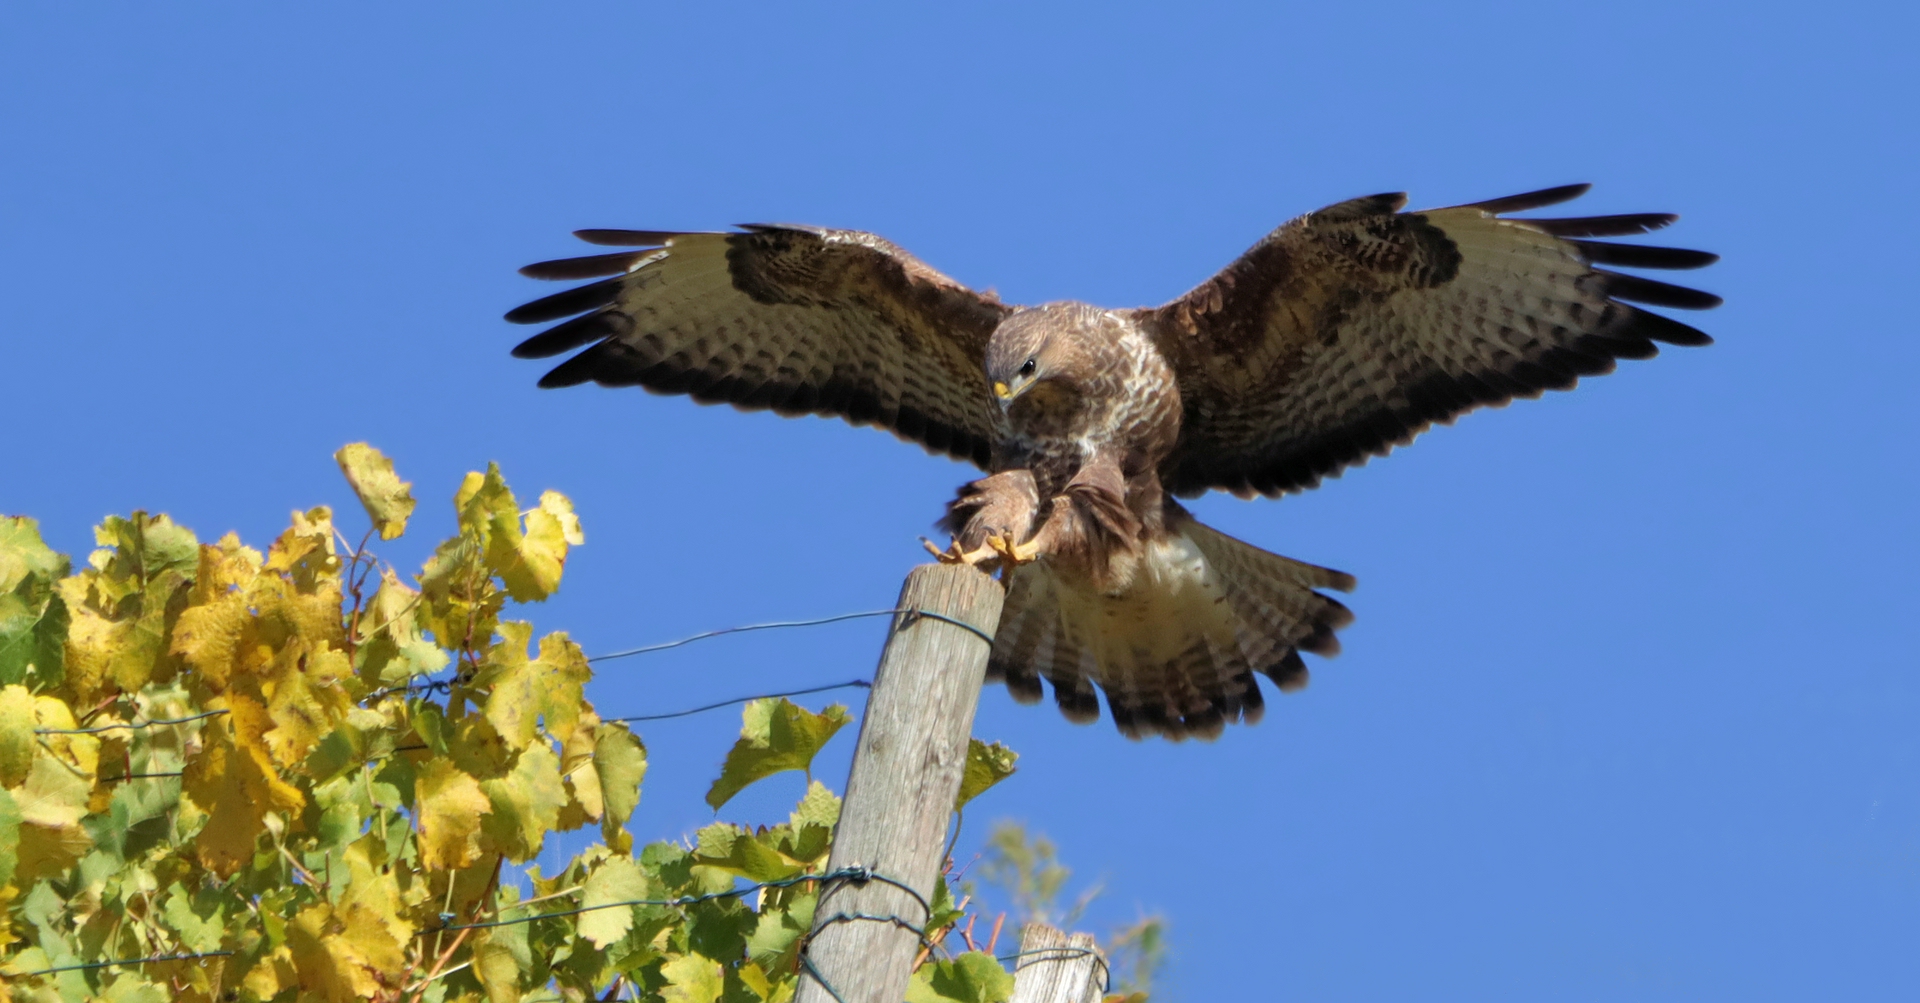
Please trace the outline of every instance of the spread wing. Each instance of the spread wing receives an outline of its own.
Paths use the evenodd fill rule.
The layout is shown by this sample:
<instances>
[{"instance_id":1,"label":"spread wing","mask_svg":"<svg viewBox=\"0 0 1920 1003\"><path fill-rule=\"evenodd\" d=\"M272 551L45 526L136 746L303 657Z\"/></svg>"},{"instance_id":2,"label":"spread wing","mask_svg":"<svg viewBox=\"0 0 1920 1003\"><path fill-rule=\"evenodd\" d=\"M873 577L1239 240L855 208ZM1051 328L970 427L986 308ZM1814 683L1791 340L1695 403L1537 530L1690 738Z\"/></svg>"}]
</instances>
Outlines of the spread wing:
<instances>
[{"instance_id":1,"label":"spread wing","mask_svg":"<svg viewBox=\"0 0 1920 1003\"><path fill-rule=\"evenodd\" d=\"M1011 309L946 277L890 243L871 234L809 227L755 225L729 234L585 229L575 234L588 242L635 249L529 265L521 273L540 279L601 279L521 306L505 316L514 323L538 323L573 317L514 348L520 358L544 358L589 346L541 378L543 388L588 382L691 395L695 400L794 415L814 413L882 427L909 441L986 467L1000 417L983 372L984 351L992 330Z\"/></svg>"},{"instance_id":2,"label":"spread wing","mask_svg":"<svg viewBox=\"0 0 1920 1003\"><path fill-rule=\"evenodd\" d=\"M1161 473L1166 487L1184 496L1219 488L1244 496L1294 492L1409 441L1434 422L1448 423L1467 410L1573 386L1578 377L1610 372L1618 359L1652 357L1656 342L1705 346L1711 339L1691 327L1624 302L1688 309L1716 307L1720 297L1599 267L1696 268L1718 260L1708 253L1588 239L1647 232L1675 221L1671 214L1645 214L1565 219L1509 219L1500 215L1558 203L1581 195L1589 186L1576 185L1444 209L1400 214L1404 195L1383 195L1346 201L1286 223L1204 284L1163 307L1135 311L1176 370L1185 409L1181 441Z\"/></svg>"}]
</instances>

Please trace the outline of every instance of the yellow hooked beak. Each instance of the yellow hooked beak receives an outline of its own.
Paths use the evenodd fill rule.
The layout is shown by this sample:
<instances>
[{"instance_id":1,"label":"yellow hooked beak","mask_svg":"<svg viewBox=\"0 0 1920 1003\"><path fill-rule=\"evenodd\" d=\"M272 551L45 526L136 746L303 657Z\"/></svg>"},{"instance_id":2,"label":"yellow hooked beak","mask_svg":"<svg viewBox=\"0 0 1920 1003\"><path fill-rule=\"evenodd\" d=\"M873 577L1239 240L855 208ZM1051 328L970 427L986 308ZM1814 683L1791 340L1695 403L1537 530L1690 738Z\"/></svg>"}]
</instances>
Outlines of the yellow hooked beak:
<instances>
[{"instance_id":1,"label":"yellow hooked beak","mask_svg":"<svg viewBox=\"0 0 1920 1003\"><path fill-rule=\"evenodd\" d=\"M1010 400L1013 395L1011 388L1004 382L996 381L993 385L993 391L998 398L1004 402Z\"/></svg>"}]
</instances>

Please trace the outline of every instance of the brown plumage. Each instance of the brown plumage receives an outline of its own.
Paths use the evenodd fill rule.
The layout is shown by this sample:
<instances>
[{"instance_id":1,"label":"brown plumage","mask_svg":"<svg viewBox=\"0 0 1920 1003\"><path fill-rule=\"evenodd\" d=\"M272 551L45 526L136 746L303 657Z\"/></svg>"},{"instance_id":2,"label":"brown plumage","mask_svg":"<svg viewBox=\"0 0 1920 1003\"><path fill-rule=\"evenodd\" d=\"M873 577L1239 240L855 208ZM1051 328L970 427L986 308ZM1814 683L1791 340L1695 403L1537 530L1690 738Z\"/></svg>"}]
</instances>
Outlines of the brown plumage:
<instances>
[{"instance_id":1,"label":"brown plumage","mask_svg":"<svg viewBox=\"0 0 1920 1003\"><path fill-rule=\"evenodd\" d=\"M806 227L750 225L735 233L579 230L587 241L636 249L527 266L532 278L601 280L516 308L507 319L527 323L573 318L520 344L515 355L538 358L586 348L543 377L542 386L631 385L749 408L844 417L977 464L990 475L963 488L942 523L967 552L998 536L1036 558L1007 571L1009 593L989 672L1024 702L1039 699L1046 678L1062 711L1077 721L1098 717L1097 685L1123 733L1215 737L1226 723L1257 720L1263 706L1256 671L1288 691L1307 682L1301 651L1331 656L1350 613L1316 589L1351 590L1352 577L1268 553L1199 525L1173 498L1219 488L1244 497L1302 490L1474 408L1537 395L1656 352L1654 342L1704 346L1706 334L1628 302L1687 309L1717 306L1718 297L1601 267L1698 268L1716 259L1702 252L1591 240L1658 230L1676 217L1659 214L1520 220L1503 216L1570 200L1586 190L1579 185L1411 214L1398 194L1349 200L1286 223L1192 292L1160 307L1113 311L1074 302L1019 309L975 293L872 234Z\"/></svg>"}]
</instances>

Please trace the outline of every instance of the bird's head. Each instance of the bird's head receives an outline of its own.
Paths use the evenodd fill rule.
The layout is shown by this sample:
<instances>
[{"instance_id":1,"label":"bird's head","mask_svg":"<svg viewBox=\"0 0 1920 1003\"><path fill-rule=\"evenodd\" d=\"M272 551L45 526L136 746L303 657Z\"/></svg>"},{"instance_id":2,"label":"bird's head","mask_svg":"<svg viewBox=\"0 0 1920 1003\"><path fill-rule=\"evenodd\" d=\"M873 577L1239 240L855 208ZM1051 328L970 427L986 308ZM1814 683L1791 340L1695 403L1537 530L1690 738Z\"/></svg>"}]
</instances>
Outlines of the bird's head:
<instances>
[{"instance_id":1,"label":"bird's head","mask_svg":"<svg viewBox=\"0 0 1920 1003\"><path fill-rule=\"evenodd\" d=\"M1104 341L1096 329L1105 313L1081 304L1062 303L1021 310L1009 316L994 330L986 355L986 373L995 401L1012 416L1018 406L1019 411L1035 413L1071 411L1086 388L1080 385L1090 341Z\"/></svg>"}]
</instances>

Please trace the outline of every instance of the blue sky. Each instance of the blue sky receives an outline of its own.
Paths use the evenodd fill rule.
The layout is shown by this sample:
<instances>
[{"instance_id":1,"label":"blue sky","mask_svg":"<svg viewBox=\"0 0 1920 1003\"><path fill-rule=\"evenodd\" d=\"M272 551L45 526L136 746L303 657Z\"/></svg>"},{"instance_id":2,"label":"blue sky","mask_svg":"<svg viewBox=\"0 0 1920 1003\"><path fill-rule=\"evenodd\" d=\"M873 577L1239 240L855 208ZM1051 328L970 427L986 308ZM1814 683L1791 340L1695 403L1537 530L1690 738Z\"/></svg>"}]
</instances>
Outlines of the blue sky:
<instances>
[{"instance_id":1,"label":"blue sky","mask_svg":"<svg viewBox=\"0 0 1920 1003\"><path fill-rule=\"evenodd\" d=\"M424 500L402 569L448 528L458 475L496 459L523 494L554 487L575 499L590 538L536 622L607 651L726 625L886 607L963 469L866 429L708 408L628 390L538 391L501 312L546 290L513 268L576 251L574 227L708 228L765 219L877 230L956 278L1022 303L1074 297L1117 307L1163 301L1204 278L1284 218L1351 196L1404 188L1424 207L1592 180L1585 212L1680 211L1663 241L1726 255L1696 281L1729 301L1698 320L1720 343L1633 364L1568 394L1474 415L1306 495L1275 502L1201 501L1202 518L1253 543L1359 575L1343 656L1315 666L1314 686L1212 744L1134 743L986 691L976 733L1020 750L1022 773L978 803L973 835L994 815L1026 819L1108 890L1087 920L1095 930L1156 910L1173 922L1165 999L1775 1000L1912 997L1920 979L1920 681L1916 681L1914 326L1910 313L1916 14L1905 4L1462 4L502 5L10 5L0 16L0 289L9 432L0 469L0 510L37 516L56 547L84 554L97 518L136 507L165 511L202 534L268 540L294 507L352 504L329 454L365 439L391 453ZM606 713L642 713L868 674L882 628L867 622L725 640L609 666L591 693ZM710 820L700 798L738 723L725 712L647 728L654 769L634 824L643 836L674 837ZM772 782L728 807L729 817L781 815L799 787ZM845 737L822 774L844 776Z\"/></svg>"}]
</instances>

